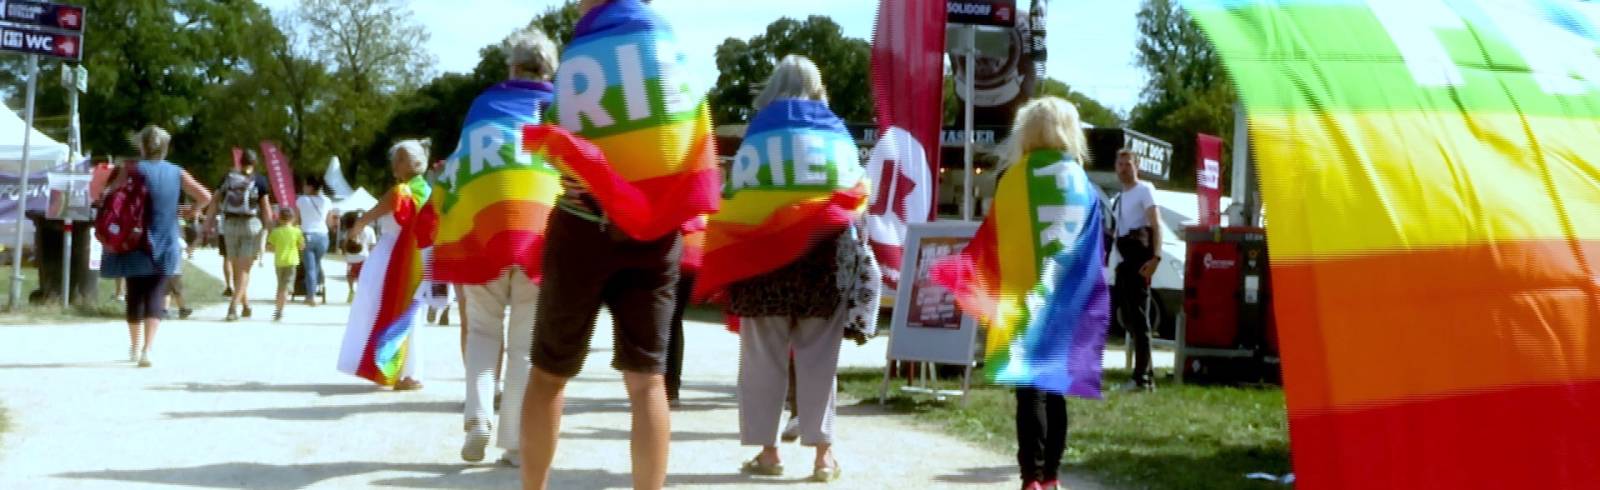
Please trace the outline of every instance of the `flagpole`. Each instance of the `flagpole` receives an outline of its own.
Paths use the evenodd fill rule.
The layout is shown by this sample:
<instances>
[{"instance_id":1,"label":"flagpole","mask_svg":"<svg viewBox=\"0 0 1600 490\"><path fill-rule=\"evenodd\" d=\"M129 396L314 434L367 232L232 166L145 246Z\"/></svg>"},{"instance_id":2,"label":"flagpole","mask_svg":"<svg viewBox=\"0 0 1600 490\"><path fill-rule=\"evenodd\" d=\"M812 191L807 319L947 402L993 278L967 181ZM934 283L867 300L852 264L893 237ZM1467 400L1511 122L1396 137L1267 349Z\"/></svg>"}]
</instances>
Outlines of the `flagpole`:
<instances>
[{"instance_id":1,"label":"flagpole","mask_svg":"<svg viewBox=\"0 0 1600 490\"><path fill-rule=\"evenodd\" d=\"M967 221L973 221L974 193L973 189L974 173L974 126L975 122L974 107L976 59L976 40L977 26L969 25L966 30L967 38L967 50L965 58L965 75L966 95L964 99L965 123L963 142L964 146L964 181L962 187L963 196L962 201L962 220Z\"/></svg>"},{"instance_id":2,"label":"flagpole","mask_svg":"<svg viewBox=\"0 0 1600 490\"><path fill-rule=\"evenodd\" d=\"M20 165L18 201L15 214L15 238L12 251L12 274L8 309L15 312L20 305L21 296L20 291L23 285L22 264L22 247L24 239L23 223L28 197L29 166L31 155L31 135L34 122L34 106L37 88L38 56L30 53L27 59L27 75L24 134Z\"/></svg>"}]
</instances>

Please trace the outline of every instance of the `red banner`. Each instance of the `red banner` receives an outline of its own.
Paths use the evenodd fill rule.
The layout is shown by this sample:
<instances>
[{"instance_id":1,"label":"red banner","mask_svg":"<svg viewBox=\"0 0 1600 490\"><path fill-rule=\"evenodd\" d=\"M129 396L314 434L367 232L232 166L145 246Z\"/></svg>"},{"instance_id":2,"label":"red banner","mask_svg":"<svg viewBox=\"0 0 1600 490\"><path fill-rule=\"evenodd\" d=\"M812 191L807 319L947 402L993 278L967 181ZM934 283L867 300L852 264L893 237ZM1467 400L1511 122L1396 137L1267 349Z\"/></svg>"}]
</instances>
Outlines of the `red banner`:
<instances>
[{"instance_id":1,"label":"red banner","mask_svg":"<svg viewBox=\"0 0 1600 490\"><path fill-rule=\"evenodd\" d=\"M880 0L871 55L871 74L879 136L866 170L875 185L867 218L868 235L880 265L885 286L891 289L897 287L907 223L927 222L936 216L936 194L941 145L946 3L941 1L905 0Z\"/></svg>"},{"instance_id":2,"label":"red banner","mask_svg":"<svg viewBox=\"0 0 1600 490\"><path fill-rule=\"evenodd\" d=\"M275 200L279 206L293 206L296 201L293 172L288 160L272 141L262 141L260 144L270 186Z\"/></svg>"},{"instance_id":3,"label":"red banner","mask_svg":"<svg viewBox=\"0 0 1600 490\"><path fill-rule=\"evenodd\" d=\"M1223 140L1212 135L1198 134L1196 170L1197 179L1198 221L1199 226L1220 226L1220 201L1221 161L1223 149Z\"/></svg>"},{"instance_id":4,"label":"red banner","mask_svg":"<svg viewBox=\"0 0 1600 490\"><path fill-rule=\"evenodd\" d=\"M235 147L232 150L232 155L233 171L241 171L242 167L242 161L244 152L243 148Z\"/></svg>"}]
</instances>

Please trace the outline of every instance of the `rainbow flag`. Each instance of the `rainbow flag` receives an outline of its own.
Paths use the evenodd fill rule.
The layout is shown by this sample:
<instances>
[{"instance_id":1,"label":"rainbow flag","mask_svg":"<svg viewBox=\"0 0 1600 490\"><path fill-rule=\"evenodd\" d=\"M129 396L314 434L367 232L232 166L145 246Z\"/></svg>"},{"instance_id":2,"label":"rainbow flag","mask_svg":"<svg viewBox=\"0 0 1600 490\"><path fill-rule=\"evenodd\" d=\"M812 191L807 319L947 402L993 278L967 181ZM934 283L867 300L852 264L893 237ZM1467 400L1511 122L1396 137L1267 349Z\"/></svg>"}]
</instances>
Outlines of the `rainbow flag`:
<instances>
[{"instance_id":1,"label":"rainbow flag","mask_svg":"<svg viewBox=\"0 0 1600 490\"><path fill-rule=\"evenodd\" d=\"M432 207L427 205L432 188L419 176L393 188L394 203L393 218L401 229L383 273L382 291L373 326L355 371L355 375L385 386L394 386L409 357L407 340L412 333L415 318L423 304L418 298L418 289L424 279L424 249L429 246L437 226L437 216Z\"/></svg>"},{"instance_id":2,"label":"rainbow flag","mask_svg":"<svg viewBox=\"0 0 1600 490\"><path fill-rule=\"evenodd\" d=\"M985 355L991 377L998 383L1033 387L1050 392L1091 399L1100 399L1101 365L1110 310L1110 296L1103 270L1104 244L1101 206L1096 189L1078 162L1056 150L1035 150L1005 170L997 185L995 201L970 244L960 253L942 259L930 268L930 279L953 292L961 309L988 325Z\"/></svg>"},{"instance_id":3,"label":"rainbow flag","mask_svg":"<svg viewBox=\"0 0 1600 490\"><path fill-rule=\"evenodd\" d=\"M1600 9L1560 0L1512 1L1184 0L1185 5L1216 46L1245 100L1269 223L1276 322L1279 327L1295 469L1300 488L1595 488L1600 476L1600 207Z\"/></svg>"},{"instance_id":4,"label":"rainbow flag","mask_svg":"<svg viewBox=\"0 0 1600 490\"><path fill-rule=\"evenodd\" d=\"M588 12L575 27L574 39L565 46L556 79L557 97L546 118L560 125L525 128L524 146L548 158L564 173L573 177L597 198L607 219L635 240L652 240L676 231L685 221L716 210L720 177L708 107L704 95L690 86L684 73L690 68L671 29L661 17L638 0L612 0Z\"/></svg>"},{"instance_id":5,"label":"rainbow flag","mask_svg":"<svg viewBox=\"0 0 1600 490\"><path fill-rule=\"evenodd\" d=\"M532 279L539 281L546 223L560 189L559 172L538 155L522 151L523 128L539 125L541 108L553 99L553 86L544 82L508 81L489 88L475 100L468 114L455 152L448 158L432 200L442 218L433 252L433 280L459 284L484 284L499 276L509 267L518 266Z\"/></svg>"},{"instance_id":6,"label":"rainbow flag","mask_svg":"<svg viewBox=\"0 0 1600 490\"><path fill-rule=\"evenodd\" d=\"M782 268L798 259L818 243L836 236L864 212L869 193L855 143L843 124L822 101L787 99L772 102L753 118L723 184L723 201L720 211L710 217L706 231L705 258L695 286L694 298L701 299L715 295L731 284Z\"/></svg>"}]
</instances>

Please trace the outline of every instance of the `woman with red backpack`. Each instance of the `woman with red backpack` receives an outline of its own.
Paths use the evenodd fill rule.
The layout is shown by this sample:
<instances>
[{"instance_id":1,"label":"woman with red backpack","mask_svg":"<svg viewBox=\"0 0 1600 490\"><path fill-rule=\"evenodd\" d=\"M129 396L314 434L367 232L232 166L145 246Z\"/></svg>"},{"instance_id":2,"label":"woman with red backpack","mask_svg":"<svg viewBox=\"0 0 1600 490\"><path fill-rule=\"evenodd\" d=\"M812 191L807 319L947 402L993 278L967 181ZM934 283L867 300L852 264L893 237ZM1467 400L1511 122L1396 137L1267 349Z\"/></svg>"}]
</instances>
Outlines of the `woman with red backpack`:
<instances>
[{"instance_id":1,"label":"woman with red backpack","mask_svg":"<svg viewBox=\"0 0 1600 490\"><path fill-rule=\"evenodd\" d=\"M127 284L126 315L130 338L129 358L140 367L150 367L150 347L165 311L165 295L171 278L181 274L183 255L178 224L178 204L180 191L199 203L209 203L212 194L186 171L164 160L170 149L171 136L164 130L152 124L130 137L141 158L136 162L127 162L105 191L98 204L100 208L95 223L96 236L103 244L101 275L108 278L124 278Z\"/></svg>"}]
</instances>

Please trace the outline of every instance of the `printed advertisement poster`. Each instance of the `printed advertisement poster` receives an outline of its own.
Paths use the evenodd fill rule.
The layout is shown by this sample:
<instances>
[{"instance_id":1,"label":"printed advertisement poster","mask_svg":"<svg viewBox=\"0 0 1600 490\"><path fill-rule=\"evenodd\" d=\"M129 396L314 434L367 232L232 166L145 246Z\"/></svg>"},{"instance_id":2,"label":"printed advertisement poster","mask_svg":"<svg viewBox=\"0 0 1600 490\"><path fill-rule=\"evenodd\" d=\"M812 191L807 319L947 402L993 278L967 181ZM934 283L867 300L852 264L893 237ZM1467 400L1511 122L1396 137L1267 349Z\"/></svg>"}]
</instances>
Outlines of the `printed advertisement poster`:
<instances>
[{"instance_id":1,"label":"printed advertisement poster","mask_svg":"<svg viewBox=\"0 0 1600 490\"><path fill-rule=\"evenodd\" d=\"M941 258L962 251L970 240L970 237L925 237L920 242L917 261L917 277L912 285L910 311L907 325L912 327L957 330L961 328L962 316L956 305L954 295L945 288L935 284L928 277L929 268Z\"/></svg>"}]
</instances>

